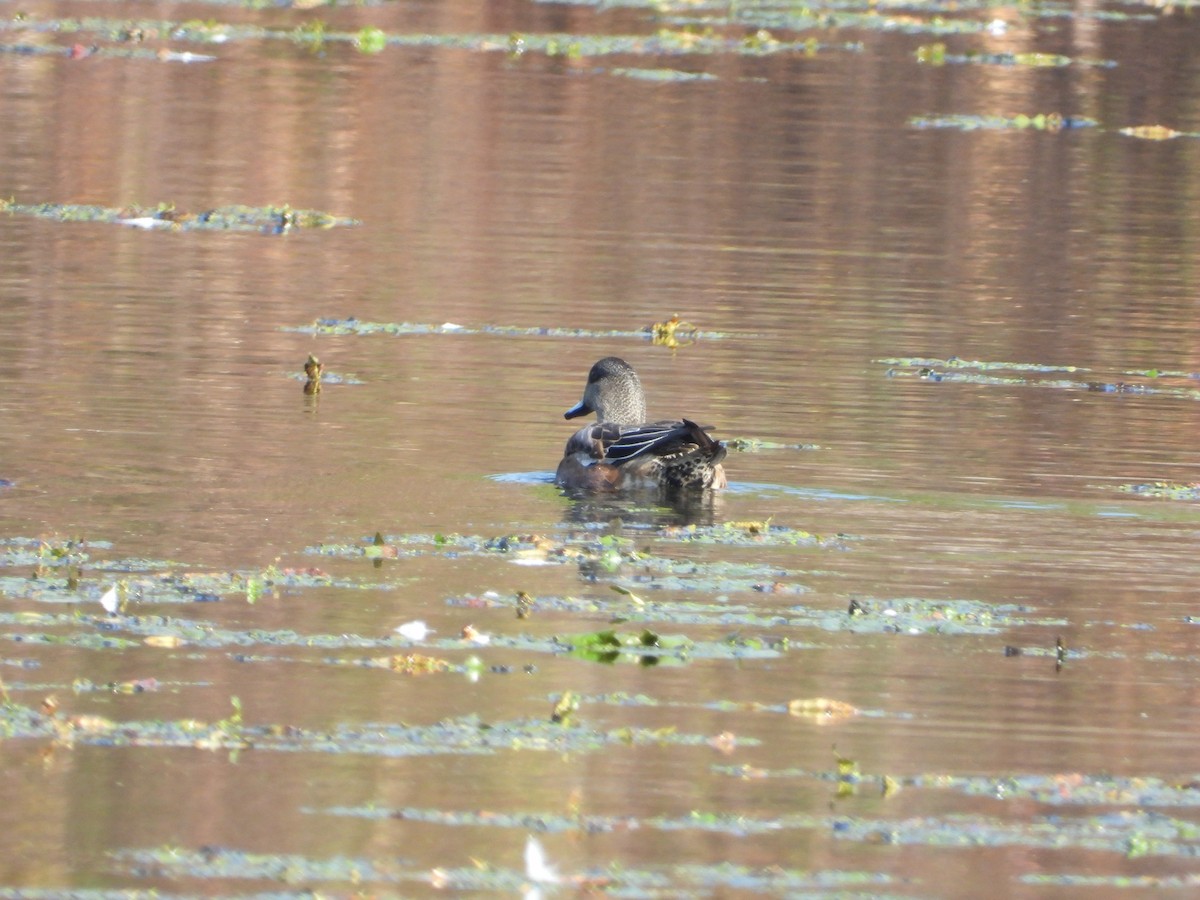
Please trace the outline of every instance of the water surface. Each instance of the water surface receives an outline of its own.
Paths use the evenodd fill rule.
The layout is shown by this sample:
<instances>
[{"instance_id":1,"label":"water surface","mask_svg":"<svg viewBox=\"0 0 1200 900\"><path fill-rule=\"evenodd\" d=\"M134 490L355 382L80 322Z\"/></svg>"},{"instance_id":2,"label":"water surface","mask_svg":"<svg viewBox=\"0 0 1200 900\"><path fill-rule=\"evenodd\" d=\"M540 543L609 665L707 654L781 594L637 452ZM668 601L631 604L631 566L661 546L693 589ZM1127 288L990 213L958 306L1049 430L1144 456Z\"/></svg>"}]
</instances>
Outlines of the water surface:
<instances>
[{"instance_id":1,"label":"water surface","mask_svg":"<svg viewBox=\"0 0 1200 900\"><path fill-rule=\"evenodd\" d=\"M0 215L0 479L3 670L9 716L0 880L7 892L125 889L222 895L269 891L425 895L443 885L489 893L521 890L526 836L537 833L553 864L616 896L819 893L907 896L1052 895L1072 884L1174 886L1195 880L1195 503L1180 493L1143 496L1129 486L1196 482L1200 338L1196 291L1198 143L1121 134L1142 125L1195 132L1196 22L1178 11L1122 5L827 11L820 27L772 6L659 8L502 2L289 9L47 2L9 11L0 54L0 198L200 212L232 204L320 210L361 224L278 234L140 228ZM693 416L761 449L729 453L730 492L680 507L563 498L549 483L589 364L615 353L639 369L653 414ZM607 630L690 641L688 652L631 650L611 664L564 652L569 637ZM372 55L343 40L289 40L320 21L331 35L374 27L399 41ZM686 347L654 347L639 331L676 313L704 334ZM147 19L261 26L197 42ZM328 334L315 321L428 325L402 333ZM1009 117L1005 127L914 127L917 116ZM297 375L310 352L336 377L307 397ZM856 715L789 714L788 703L823 699L853 707ZM97 598L119 579L132 589L122 616L106 617ZM449 663L449 671L412 676L397 661L413 653ZM415 619L437 630L413 646L391 630ZM40 27L65 16L105 17L106 28ZM566 690L580 702L564 726L548 720ZM1012 117L1059 114L1077 127L1040 128ZM941 41L947 62L921 63L915 51ZM492 638L486 646L459 639L468 623ZM1031 53L1062 55L1067 65L1035 65ZM215 56L177 63L158 50Z\"/></svg>"}]
</instances>

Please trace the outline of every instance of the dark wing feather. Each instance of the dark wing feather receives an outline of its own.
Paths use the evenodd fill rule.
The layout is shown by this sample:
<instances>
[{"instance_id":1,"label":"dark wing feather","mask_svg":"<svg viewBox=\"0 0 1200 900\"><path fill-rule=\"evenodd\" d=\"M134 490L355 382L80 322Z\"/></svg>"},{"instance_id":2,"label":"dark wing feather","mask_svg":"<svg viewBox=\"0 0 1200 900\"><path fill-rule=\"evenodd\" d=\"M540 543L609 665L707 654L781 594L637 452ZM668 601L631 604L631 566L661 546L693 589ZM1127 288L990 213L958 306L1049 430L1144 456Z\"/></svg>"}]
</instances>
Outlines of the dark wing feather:
<instances>
[{"instance_id":1,"label":"dark wing feather","mask_svg":"<svg viewBox=\"0 0 1200 900\"><path fill-rule=\"evenodd\" d=\"M707 435L704 428L689 420L646 424L622 431L619 438L605 448L604 461L617 465L647 453L657 456L668 457L689 448L711 451L719 447L716 441Z\"/></svg>"}]
</instances>

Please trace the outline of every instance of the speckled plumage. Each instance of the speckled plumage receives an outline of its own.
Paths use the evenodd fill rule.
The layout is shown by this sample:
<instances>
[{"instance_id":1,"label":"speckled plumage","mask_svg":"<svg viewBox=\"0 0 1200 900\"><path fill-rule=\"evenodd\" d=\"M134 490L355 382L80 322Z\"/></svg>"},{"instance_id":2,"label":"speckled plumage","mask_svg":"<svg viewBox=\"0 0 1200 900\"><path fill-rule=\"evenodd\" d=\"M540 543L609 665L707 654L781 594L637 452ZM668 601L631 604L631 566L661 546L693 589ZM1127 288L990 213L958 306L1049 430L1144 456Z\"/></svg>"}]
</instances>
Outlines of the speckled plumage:
<instances>
[{"instance_id":1,"label":"speckled plumage","mask_svg":"<svg viewBox=\"0 0 1200 900\"><path fill-rule=\"evenodd\" d=\"M597 421L578 430L568 441L556 473L556 484L569 488L599 490L638 487L660 487L672 489L718 489L727 486L722 461L726 453L725 446L708 435L705 428L688 419L646 422L644 395L639 378L631 365L616 357L607 357L592 365L582 400L564 414L569 419L595 412Z\"/></svg>"}]
</instances>

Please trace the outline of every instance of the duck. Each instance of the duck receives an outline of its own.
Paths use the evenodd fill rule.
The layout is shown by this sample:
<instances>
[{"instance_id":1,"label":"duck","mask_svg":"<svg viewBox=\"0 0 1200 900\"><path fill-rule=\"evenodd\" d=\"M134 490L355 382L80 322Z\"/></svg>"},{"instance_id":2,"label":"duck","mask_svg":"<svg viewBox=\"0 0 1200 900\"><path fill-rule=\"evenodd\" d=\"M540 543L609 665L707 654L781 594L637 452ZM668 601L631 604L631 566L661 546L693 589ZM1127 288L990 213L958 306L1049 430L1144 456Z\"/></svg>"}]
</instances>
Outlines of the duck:
<instances>
[{"instance_id":1,"label":"duck","mask_svg":"<svg viewBox=\"0 0 1200 900\"><path fill-rule=\"evenodd\" d=\"M556 485L571 490L615 490L645 488L718 490L728 485L722 462L727 452L725 445L708 435L711 426L702 426L688 419L647 422L644 391L636 371L622 358L611 356L600 359L590 369L582 400L563 414L568 420L594 413L597 420L582 427L568 439L554 478Z\"/></svg>"}]
</instances>

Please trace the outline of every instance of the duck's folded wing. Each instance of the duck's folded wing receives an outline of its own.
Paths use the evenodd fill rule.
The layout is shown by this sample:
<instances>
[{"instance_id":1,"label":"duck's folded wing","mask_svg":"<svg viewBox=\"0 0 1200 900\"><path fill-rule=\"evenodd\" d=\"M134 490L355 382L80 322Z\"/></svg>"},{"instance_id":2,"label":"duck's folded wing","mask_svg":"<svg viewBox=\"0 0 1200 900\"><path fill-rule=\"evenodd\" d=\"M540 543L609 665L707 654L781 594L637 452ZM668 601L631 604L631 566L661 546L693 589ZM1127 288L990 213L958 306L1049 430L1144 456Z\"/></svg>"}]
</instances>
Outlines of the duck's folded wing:
<instances>
[{"instance_id":1,"label":"duck's folded wing","mask_svg":"<svg viewBox=\"0 0 1200 900\"><path fill-rule=\"evenodd\" d=\"M612 443L605 447L604 460L615 465L648 453L657 456L669 456L698 449L712 452L721 446L705 433L710 426L700 426L688 419L678 421L653 423L622 430L620 436Z\"/></svg>"},{"instance_id":2,"label":"duck's folded wing","mask_svg":"<svg viewBox=\"0 0 1200 900\"><path fill-rule=\"evenodd\" d=\"M563 455L569 456L576 453L583 453L591 456L596 459L603 459L605 448L618 440L621 433L620 427L613 423L591 423L581 428L569 438Z\"/></svg>"}]
</instances>

